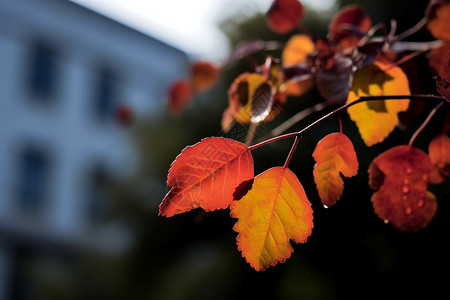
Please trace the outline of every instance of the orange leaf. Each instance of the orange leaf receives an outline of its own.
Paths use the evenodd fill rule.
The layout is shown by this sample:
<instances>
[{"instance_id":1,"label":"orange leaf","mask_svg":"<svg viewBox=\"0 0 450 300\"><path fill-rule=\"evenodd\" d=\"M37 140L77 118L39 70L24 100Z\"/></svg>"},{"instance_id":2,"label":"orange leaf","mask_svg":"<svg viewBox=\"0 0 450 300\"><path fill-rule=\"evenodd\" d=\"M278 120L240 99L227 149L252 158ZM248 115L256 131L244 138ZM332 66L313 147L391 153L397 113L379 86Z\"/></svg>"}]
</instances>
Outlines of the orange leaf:
<instances>
[{"instance_id":1,"label":"orange leaf","mask_svg":"<svg viewBox=\"0 0 450 300\"><path fill-rule=\"evenodd\" d=\"M434 1L438 4L433 4L429 9L428 17L429 19L427 26L428 29L435 38L450 41L450 3L447 1ZM448 2L446 3L440 3L442 2Z\"/></svg>"},{"instance_id":2,"label":"orange leaf","mask_svg":"<svg viewBox=\"0 0 450 300\"><path fill-rule=\"evenodd\" d=\"M341 133L333 133L324 137L317 145L313 153L313 156L316 162L313 173L314 178L322 203L326 206L330 206L336 203L342 195L344 187L344 183L339 173L346 177L351 177L356 175L358 171L358 163L356 153L350 139Z\"/></svg>"},{"instance_id":3,"label":"orange leaf","mask_svg":"<svg viewBox=\"0 0 450 300\"><path fill-rule=\"evenodd\" d=\"M347 109L351 119L355 122L359 130L360 135L367 146L371 146L384 140L395 128L398 123L398 113L407 110L409 106L409 100L386 101L382 100L359 103ZM407 77L399 67L391 66L376 62L376 63L365 67L355 72L351 89L348 95L347 103L350 103L364 96L399 95L409 95L410 91Z\"/></svg>"},{"instance_id":4,"label":"orange leaf","mask_svg":"<svg viewBox=\"0 0 450 300\"><path fill-rule=\"evenodd\" d=\"M337 43L342 50L349 48L356 47L363 35L361 34L357 34L354 29L352 31L349 27L355 28L361 31L363 34L369 30L371 26L371 20L362 7L358 5L351 5L341 9L333 18L331 22L330 21L329 32L330 40L335 43Z\"/></svg>"},{"instance_id":5,"label":"orange leaf","mask_svg":"<svg viewBox=\"0 0 450 300\"><path fill-rule=\"evenodd\" d=\"M266 15L267 23L270 29L277 33L283 34L287 33L295 28L302 18L303 12L303 7L301 3L297 0L274 0Z\"/></svg>"},{"instance_id":6,"label":"orange leaf","mask_svg":"<svg viewBox=\"0 0 450 300\"><path fill-rule=\"evenodd\" d=\"M283 50L282 55L282 60L283 66L287 66L285 67L296 65L305 61L308 55L312 53L315 49L315 45L311 38L307 35L303 34L296 34L291 37L286 44Z\"/></svg>"},{"instance_id":7,"label":"orange leaf","mask_svg":"<svg viewBox=\"0 0 450 300\"><path fill-rule=\"evenodd\" d=\"M193 88L198 92L202 92L212 87L216 82L219 76L219 70L217 66L209 62L197 61L192 64L191 68Z\"/></svg>"},{"instance_id":8,"label":"orange leaf","mask_svg":"<svg viewBox=\"0 0 450 300\"><path fill-rule=\"evenodd\" d=\"M204 139L200 142L192 146L186 147L171 165L167 179L167 183L171 190L167 193L160 206L160 215L168 217L200 207L207 211L211 211L219 209L227 208L233 199L233 193L238 185L243 181L251 179L254 175L253 166L253 160L251 154L248 149L244 144L230 139L214 137Z\"/></svg>"},{"instance_id":9,"label":"orange leaf","mask_svg":"<svg viewBox=\"0 0 450 300\"><path fill-rule=\"evenodd\" d=\"M442 176L446 177L450 177L450 137L445 134L446 133L441 133L434 138L429 145L428 151L431 162L438 168Z\"/></svg>"},{"instance_id":10,"label":"orange leaf","mask_svg":"<svg viewBox=\"0 0 450 300\"><path fill-rule=\"evenodd\" d=\"M402 231L417 231L425 227L430 223L436 212L437 208L437 203L435 197L431 192L427 191L429 183L439 183L443 180L437 169L431 162L428 156L422 150L408 146L397 146L386 151L374 159L370 165L369 170L369 184L374 189L379 189L373 195L371 199L375 212L381 219L391 223L393 226Z\"/></svg>"},{"instance_id":11,"label":"orange leaf","mask_svg":"<svg viewBox=\"0 0 450 300\"><path fill-rule=\"evenodd\" d=\"M296 243L304 243L311 234L313 226L313 211L302 186L293 172L284 167L276 167L268 170L255 177L252 188L242 199L231 204L231 216L239 219L233 229L239 233L237 240L238 248L251 266L258 271L263 270L280 262L284 262L290 256L293 251L289 241L291 240Z\"/></svg>"},{"instance_id":12,"label":"orange leaf","mask_svg":"<svg viewBox=\"0 0 450 300\"><path fill-rule=\"evenodd\" d=\"M168 95L167 104L169 110L173 115L177 115L181 113L191 101L193 96L193 92L190 84L187 80L181 79L173 82L169 89Z\"/></svg>"}]
</instances>

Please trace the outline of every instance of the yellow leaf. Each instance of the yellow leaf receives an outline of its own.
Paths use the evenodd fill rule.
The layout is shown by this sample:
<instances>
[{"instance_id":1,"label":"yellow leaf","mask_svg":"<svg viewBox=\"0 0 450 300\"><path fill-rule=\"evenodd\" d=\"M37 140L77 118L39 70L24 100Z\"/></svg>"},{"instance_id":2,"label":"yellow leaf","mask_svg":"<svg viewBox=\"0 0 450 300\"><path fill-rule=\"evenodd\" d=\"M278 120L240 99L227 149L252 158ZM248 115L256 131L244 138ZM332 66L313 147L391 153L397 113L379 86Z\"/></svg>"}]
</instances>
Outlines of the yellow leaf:
<instances>
[{"instance_id":1,"label":"yellow leaf","mask_svg":"<svg viewBox=\"0 0 450 300\"><path fill-rule=\"evenodd\" d=\"M289 241L291 240L296 243L304 243L311 234L313 226L313 211L302 186L293 172L284 167L276 167L268 170L255 177L252 188L242 199L231 204L231 216L239 219L233 229L239 233L237 240L238 248L251 266L258 271L263 270L280 262L284 262L290 256L293 251Z\"/></svg>"},{"instance_id":2,"label":"yellow leaf","mask_svg":"<svg viewBox=\"0 0 450 300\"><path fill-rule=\"evenodd\" d=\"M395 128L398 123L398 113L407 110L409 106L409 100L384 100L365 102L352 106L347 109L351 119L355 122L359 130L360 135L367 146L371 146L384 140ZM409 83L407 77L399 67L386 65L380 62L365 67L355 72L351 89L348 95L347 103L351 103L363 96L407 95L410 95Z\"/></svg>"},{"instance_id":3,"label":"yellow leaf","mask_svg":"<svg viewBox=\"0 0 450 300\"><path fill-rule=\"evenodd\" d=\"M285 67L296 65L305 61L308 55L312 53L315 49L315 46L312 40L308 35L302 34L296 34L289 39L282 53L282 62Z\"/></svg>"}]
</instances>

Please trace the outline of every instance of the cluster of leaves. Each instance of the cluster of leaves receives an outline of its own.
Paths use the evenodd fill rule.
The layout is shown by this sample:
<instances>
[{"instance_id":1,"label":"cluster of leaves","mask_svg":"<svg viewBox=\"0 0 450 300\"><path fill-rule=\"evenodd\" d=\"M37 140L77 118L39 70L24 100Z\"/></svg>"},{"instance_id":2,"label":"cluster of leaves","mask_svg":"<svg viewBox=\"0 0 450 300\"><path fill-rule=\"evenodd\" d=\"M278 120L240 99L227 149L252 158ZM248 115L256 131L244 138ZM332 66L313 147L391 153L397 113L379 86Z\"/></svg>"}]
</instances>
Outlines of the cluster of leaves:
<instances>
[{"instance_id":1,"label":"cluster of leaves","mask_svg":"<svg viewBox=\"0 0 450 300\"><path fill-rule=\"evenodd\" d=\"M327 118L346 111L357 126L362 139L368 147L384 141L399 123L398 113L407 111L411 100L426 100L439 102L407 144L394 147L376 157L369 166L369 186L376 190L371 199L376 214L384 221L403 231L417 231L426 227L436 214L437 202L434 195L428 191L429 184L439 184L450 175L450 113L441 131L429 145L428 154L412 145L416 137L441 106L448 110L450 70L450 0L431 0L422 20L406 32L396 34L396 25L393 21L389 31L382 25L372 26L371 20L362 7L356 5L343 8L331 20L328 37L315 39L304 33L294 34L283 47L281 59L270 57L253 72L244 73L235 79L229 90L228 107L223 113L222 122L223 131L229 130L234 123L258 125L270 121L279 114L288 96L300 96L315 85L328 105L335 105L339 107L298 132L279 135L255 144L250 139L248 145L234 140L221 137L206 138L192 146L186 147L171 165L167 181L170 190L160 204L160 215L170 217L199 207L207 211L230 208L231 216L238 219L233 229L238 232L237 245L248 263L256 270L263 270L289 258L293 250L289 241L304 244L313 231L313 210L302 185L288 166L301 135ZM313 174L319 197L325 206L335 205L344 191L343 177L354 177L358 172L358 159L351 140L344 134L341 126L340 131L326 135L317 145L312 155L316 163ZM429 65L436 75L437 89L441 95L411 95L408 78L398 65L424 52L429 52ZM275 0L266 15L268 26L277 33L286 33L299 28L303 13L302 4L297 0ZM295 140L283 166L273 167L255 177L251 150L292 136ZM206 72L193 71L191 83L185 82L183 88L176 87L180 82L175 83L170 92L169 109L181 112L190 99L192 86L199 90L211 86L217 78L220 68L209 68ZM267 48L269 44L264 42L251 42L237 49L231 59L236 59ZM437 41L409 43L402 41L426 25ZM177 98L176 93L183 89L190 91ZM384 35L376 36L376 31L382 31Z\"/></svg>"}]
</instances>

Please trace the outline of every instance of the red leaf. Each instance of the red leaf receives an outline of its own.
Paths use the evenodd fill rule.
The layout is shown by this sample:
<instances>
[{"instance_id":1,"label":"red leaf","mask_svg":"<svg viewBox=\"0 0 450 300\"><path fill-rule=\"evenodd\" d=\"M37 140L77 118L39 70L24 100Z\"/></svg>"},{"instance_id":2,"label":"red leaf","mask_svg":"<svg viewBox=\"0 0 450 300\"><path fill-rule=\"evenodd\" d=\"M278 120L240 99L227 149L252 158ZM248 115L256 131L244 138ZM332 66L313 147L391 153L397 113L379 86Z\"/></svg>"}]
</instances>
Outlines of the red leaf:
<instances>
[{"instance_id":1,"label":"red leaf","mask_svg":"<svg viewBox=\"0 0 450 300\"><path fill-rule=\"evenodd\" d=\"M371 20L362 7L357 5L350 5L340 10L337 14L332 20L330 24L329 30L330 40L338 44L342 50L349 48L355 47L358 43L364 33L370 29L371 25Z\"/></svg>"},{"instance_id":2,"label":"red leaf","mask_svg":"<svg viewBox=\"0 0 450 300\"><path fill-rule=\"evenodd\" d=\"M303 7L301 3L297 0L274 0L266 15L268 25L270 29L277 33L283 34L287 33L295 28L302 18L303 12Z\"/></svg>"},{"instance_id":3,"label":"red leaf","mask_svg":"<svg viewBox=\"0 0 450 300\"><path fill-rule=\"evenodd\" d=\"M369 185L374 189L379 189L373 195L371 199L376 214L383 220L390 222L393 226L402 231L417 231L424 228L430 223L436 212L437 208L437 203L435 197L431 192L427 191L429 182L434 184L442 182L442 178L436 168L431 162L428 156L422 150L408 146L397 146L381 154L373 160L369 168Z\"/></svg>"},{"instance_id":4,"label":"red leaf","mask_svg":"<svg viewBox=\"0 0 450 300\"><path fill-rule=\"evenodd\" d=\"M173 115L177 115L181 113L191 101L193 96L193 93L191 85L187 80L181 79L173 82L169 89L168 95L167 104L169 110Z\"/></svg>"},{"instance_id":5,"label":"red leaf","mask_svg":"<svg viewBox=\"0 0 450 300\"><path fill-rule=\"evenodd\" d=\"M431 161L439 170L442 176L446 177L450 177L450 138L446 133L441 133L432 140L429 145L429 156Z\"/></svg>"},{"instance_id":6,"label":"red leaf","mask_svg":"<svg viewBox=\"0 0 450 300\"><path fill-rule=\"evenodd\" d=\"M253 166L253 160L250 152L244 144L230 139L214 137L212 138L207 138L196 144L185 148L172 164L168 175L167 184L171 189L164 198L160 206L160 215L168 217L191 210L198 207L202 208L206 211L210 211L227 208L233 200L233 194L236 188L241 182L252 179L254 175Z\"/></svg>"},{"instance_id":7,"label":"red leaf","mask_svg":"<svg viewBox=\"0 0 450 300\"><path fill-rule=\"evenodd\" d=\"M219 68L215 65L209 62L203 61L197 61L192 64L191 68L192 82L195 91L202 92L212 87L216 83L220 73Z\"/></svg>"}]
</instances>

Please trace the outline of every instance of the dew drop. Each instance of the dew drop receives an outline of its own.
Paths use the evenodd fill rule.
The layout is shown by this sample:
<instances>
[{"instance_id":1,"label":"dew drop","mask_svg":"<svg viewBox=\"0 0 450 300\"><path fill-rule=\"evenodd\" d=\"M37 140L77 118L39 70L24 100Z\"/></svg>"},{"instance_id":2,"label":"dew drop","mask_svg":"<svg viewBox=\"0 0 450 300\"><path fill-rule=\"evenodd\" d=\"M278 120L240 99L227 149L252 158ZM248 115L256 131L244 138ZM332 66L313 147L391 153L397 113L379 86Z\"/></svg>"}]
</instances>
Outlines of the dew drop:
<instances>
[{"instance_id":1,"label":"dew drop","mask_svg":"<svg viewBox=\"0 0 450 300\"><path fill-rule=\"evenodd\" d=\"M411 191L410 190L409 186L405 185L403 185L402 188L402 193L407 194Z\"/></svg>"},{"instance_id":2,"label":"dew drop","mask_svg":"<svg viewBox=\"0 0 450 300\"><path fill-rule=\"evenodd\" d=\"M407 215L411 215L412 214L412 210L411 207L407 207L406 209L405 207L405 214Z\"/></svg>"},{"instance_id":3,"label":"dew drop","mask_svg":"<svg viewBox=\"0 0 450 300\"><path fill-rule=\"evenodd\" d=\"M404 170L405 174L410 175L412 172L413 171L412 168L408 167L407 166Z\"/></svg>"},{"instance_id":4,"label":"dew drop","mask_svg":"<svg viewBox=\"0 0 450 300\"><path fill-rule=\"evenodd\" d=\"M330 208L328 207L330 206L324 205L322 206L326 209Z\"/></svg>"},{"instance_id":5,"label":"dew drop","mask_svg":"<svg viewBox=\"0 0 450 300\"><path fill-rule=\"evenodd\" d=\"M405 195L403 195L402 198L403 201L406 201L407 200L407 196Z\"/></svg>"},{"instance_id":6,"label":"dew drop","mask_svg":"<svg viewBox=\"0 0 450 300\"><path fill-rule=\"evenodd\" d=\"M418 204L417 204L419 208L422 208L424 205L424 200L423 199L419 199L418 202Z\"/></svg>"},{"instance_id":7,"label":"dew drop","mask_svg":"<svg viewBox=\"0 0 450 300\"><path fill-rule=\"evenodd\" d=\"M385 219L384 222L385 224L389 224L389 220Z\"/></svg>"},{"instance_id":8,"label":"dew drop","mask_svg":"<svg viewBox=\"0 0 450 300\"><path fill-rule=\"evenodd\" d=\"M422 178L424 181L428 181L428 175L427 174L423 174Z\"/></svg>"},{"instance_id":9,"label":"dew drop","mask_svg":"<svg viewBox=\"0 0 450 300\"><path fill-rule=\"evenodd\" d=\"M408 180L410 179L405 178L407 179L404 179L403 183L406 185L407 183L408 185L410 181Z\"/></svg>"}]
</instances>

